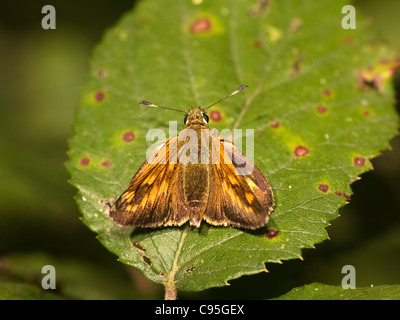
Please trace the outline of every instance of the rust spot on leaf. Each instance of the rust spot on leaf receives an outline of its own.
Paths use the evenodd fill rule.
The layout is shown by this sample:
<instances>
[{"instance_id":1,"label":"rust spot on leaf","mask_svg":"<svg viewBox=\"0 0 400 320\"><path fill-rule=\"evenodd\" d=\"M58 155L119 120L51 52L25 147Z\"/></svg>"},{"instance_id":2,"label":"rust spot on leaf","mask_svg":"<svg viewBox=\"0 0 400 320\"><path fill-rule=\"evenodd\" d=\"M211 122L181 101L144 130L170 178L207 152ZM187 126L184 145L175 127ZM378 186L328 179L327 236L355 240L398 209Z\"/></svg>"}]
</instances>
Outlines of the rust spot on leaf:
<instances>
[{"instance_id":1,"label":"rust spot on leaf","mask_svg":"<svg viewBox=\"0 0 400 320\"><path fill-rule=\"evenodd\" d=\"M220 122L222 119L222 115L220 111L216 110L212 110L209 115L210 119L215 122Z\"/></svg>"},{"instance_id":2,"label":"rust spot on leaf","mask_svg":"<svg viewBox=\"0 0 400 320\"><path fill-rule=\"evenodd\" d=\"M279 128L280 127L280 123L278 121L275 121L271 122L270 126L273 128Z\"/></svg>"},{"instance_id":3,"label":"rust spot on leaf","mask_svg":"<svg viewBox=\"0 0 400 320\"><path fill-rule=\"evenodd\" d=\"M102 162L101 165L106 168L110 167L110 161L108 160L106 160Z\"/></svg>"},{"instance_id":4,"label":"rust spot on leaf","mask_svg":"<svg viewBox=\"0 0 400 320\"><path fill-rule=\"evenodd\" d=\"M362 167L364 166L366 159L363 157L358 157L354 158L353 162L355 166Z\"/></svg>"},{"instance_id":5,"label":"rust spot on leaf","mask_svg":"<svg viewBox=\"0 0 400 320\"><path fill-rule=\"evenodd\" d=\"M358 82L360 90L373 89L377 90L382 93L382 89L385 83L388 83L393 76L396 69L400 67L400 60L382 60L377 64L369 67L360 71L359 70L359 75Z\"/></svg>"},{"instance_id":6,"label":"rust spot on leaf","mask_svg":"<svg viewBox=\"0 0 400 320\"><path fill-rule=\"evenodd\" d=\"M135 138L135 133L134 135L133 131L130 131L126 132L123 136L123 140L126 142L130 142L134 140Z\"/></svg>"},{"instance_id":7,"label":"rust spot on leaf","mask_svg":"<svg viewBox=\"0 0 400 320\"><path fill-rule=\"evenodd\" d=\"M320 104L317 108L317 112L321 114L322 114L326 113L327 109L325 106L321 105Z\"/></svg>"},{"instance_id":8,"label":"rust spot on leaf","mask_svg":"<svg viewBox=\"0 0 400 320\"><path fill-rule=\"evenodd\" d=\"M364 110L363 113L364 116L366 117L370 116L370 111L368 110Z\"/></svg>"},{"instance_id":9,"label":"rust spot on leaf","mask_svg":"<svg viewBox=\"0 0 400 320\"><path fill-rule=\"evenodd\" d=\"M209 18L204 18L204 17L198 19L190 25L190 32L193 33L201 33L208 32L211 30L212 26L211 22Z\"/></svg>"},{"instance_id":10,"label":"rust spot on leaf","mask_svg":"<svg viewBox=\"0 0 400 320\"><path fill-rule=\"evenodd\" d=\"M304 146L298 146L296 147L294 152L296 157L302 157L308 154L309 153L309 149Z\"/></svg>"},{"instance_id":11,"label":"rust spot on leaf","mask_svg":"<svg viewBox=\"0 0 400 320\"><path fill-rule=\"evenodd\" d=\"M329 191L329 186L325 184L320 184L318 188L321 192L326 193Z\"/></svg>"},{"instance_id":12,"label":"rust spot on leaf","mask_svg":"<svg viewBox=\"0 0 400 320\"><path fill-rule=\"evenodd\" d=\"M96 102L100 102L104 100L105 98L105 93L102 91L98 91L97 93L96 91L95 98L94 96Z\"/></svg>"},{"instance_id":13,"label":"rust spot on leaf","mask_svg":"<svg viewBox=\"0 0 400 320\"><path fill-rule=\"evenodd\" d=\"M266 236L268 239L272 239L276 237L278 235L279 231L280 230L270 229L269 229L266 234Z\"/></svg>"},{"instance_id":14,"label":"rust spot on leaf","mask_svg":"<svg viewBox=\"0 0 400 320\"><path fill-rule=\"evenodd\" d=\"M324 95L328 97L332 96L332 91L329 89L325 89L322 91L323 95Z\"/></svg>"},{"instance_id":15,"label":"rust spot on leaf","mask_svg":"<svg viewBox=\"0 0 400 320\"><path fill-rule=\"evenodd\" d=\"M83 166L85 166L89 165L90 161L90 159L86 157L85 157L80 160L80 164Z\"/></svg>"}]
</instances>

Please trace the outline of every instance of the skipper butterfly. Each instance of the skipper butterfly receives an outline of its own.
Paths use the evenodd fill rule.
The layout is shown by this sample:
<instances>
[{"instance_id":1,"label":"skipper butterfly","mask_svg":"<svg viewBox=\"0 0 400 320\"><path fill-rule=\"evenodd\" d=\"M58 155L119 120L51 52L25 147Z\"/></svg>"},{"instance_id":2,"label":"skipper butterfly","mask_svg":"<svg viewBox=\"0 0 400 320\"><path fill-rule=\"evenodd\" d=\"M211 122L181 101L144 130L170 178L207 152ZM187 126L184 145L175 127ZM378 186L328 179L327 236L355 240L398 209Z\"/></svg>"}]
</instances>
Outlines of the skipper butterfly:
<instances>
[{"instance_id":1,"label":"skipper butterfly","mask_svg":"<svg viewBox=\"0 0 400 320\"><path fill-rule=\"evenodd\" d=\"M206 108L191 108L188 112L159 106L143 100L139 104L182 112L186 114L184 120L185 125L183 130L177 135L165 142L151 154L132 179L127 189L113 204L110 211L110 216L114 222L121 225L145 228L152 228L164 226L179 226L189 221L191 226L200 227L203 220L214 226L232 226L240 228L255 229L262 227L268 222L269 216L274 206L274 199L272 190L267 180L261 171L232 143L214 134L208 127L209 118L205 112L209 108L246 88L244 84L229 95L211 105Z\"/></svg>"}]
</instances>

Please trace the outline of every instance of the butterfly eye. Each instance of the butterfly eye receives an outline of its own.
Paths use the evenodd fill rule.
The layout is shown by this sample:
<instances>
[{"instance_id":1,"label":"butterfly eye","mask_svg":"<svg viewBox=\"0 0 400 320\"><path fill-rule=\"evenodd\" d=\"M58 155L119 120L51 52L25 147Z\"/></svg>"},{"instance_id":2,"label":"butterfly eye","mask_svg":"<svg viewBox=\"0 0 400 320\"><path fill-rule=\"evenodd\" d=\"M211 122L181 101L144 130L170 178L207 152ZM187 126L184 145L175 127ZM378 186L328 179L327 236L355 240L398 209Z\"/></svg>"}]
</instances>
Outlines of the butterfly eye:
<instances>
[{"instance_id":1,"label":"butterfly eye","mask_svg":"<svg viewBox=\"0 0 400 320\"><path fill-rule=\"evenodd\" d=\"M186 115L184 119L184 124L188 123L187 122L188 115Z\"/></svg>"},{"instance_id":2,"label":"butterfly eye","mask_svg":"<svg viewBox=\"0 0 400 320\"><path fill-rule=\"evenodd\" d=\"M208 118L207 114L203 113L203 119L205 122L206 123L210 122L209 121L209 116Z\"/></svg>"}]
</instances>

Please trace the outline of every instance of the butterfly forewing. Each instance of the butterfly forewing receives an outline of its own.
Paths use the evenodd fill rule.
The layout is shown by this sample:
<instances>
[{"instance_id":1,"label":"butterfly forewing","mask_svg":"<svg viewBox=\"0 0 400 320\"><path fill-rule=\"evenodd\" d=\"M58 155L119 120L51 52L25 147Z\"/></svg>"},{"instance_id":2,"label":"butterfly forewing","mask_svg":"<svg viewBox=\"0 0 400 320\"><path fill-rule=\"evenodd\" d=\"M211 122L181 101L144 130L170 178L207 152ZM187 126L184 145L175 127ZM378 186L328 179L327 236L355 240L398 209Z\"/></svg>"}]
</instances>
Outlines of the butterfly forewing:
<instances>
[{"instance_id":1,"label":"butterfly forewing","mask_svg":"<svg viewBox=\"0 0 400 320\"><path fill-rule=\"evenodd\" d=\"M132 179L128 188L117 200L112 207L110 211L111 218L117 223L123 225L129 225L139 227L156 227L164 225L180 225L187 221L187 214L183 207L179 196L182 192L178 180L179 169L177 165L168 163L170 151L176 153L177 147L177 136L168 141L164 146L154 152L142 166ZM177 155L171 155L172 158Z\"/></svg>"}]
</instances>

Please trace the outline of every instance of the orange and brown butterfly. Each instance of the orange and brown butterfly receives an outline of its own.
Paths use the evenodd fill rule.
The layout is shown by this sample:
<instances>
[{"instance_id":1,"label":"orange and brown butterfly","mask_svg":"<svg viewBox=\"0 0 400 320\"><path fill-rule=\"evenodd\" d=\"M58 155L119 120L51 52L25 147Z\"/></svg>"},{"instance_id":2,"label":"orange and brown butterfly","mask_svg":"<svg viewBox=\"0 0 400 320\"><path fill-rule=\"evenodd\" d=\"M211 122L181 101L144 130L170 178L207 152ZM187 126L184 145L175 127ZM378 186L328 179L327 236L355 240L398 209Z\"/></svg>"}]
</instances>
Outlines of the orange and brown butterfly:
<instances>
[{"instance_id":1,"label":"orange and brown butterfly","mask_svg":"<svg viewBox=\"0 0 400 320\"><path fill-rule=\"evenodd\" d=\"M144 105L178 111L186 113L184 130L159 146L144 163L132 179L128 187L111 207L110 216L114 222L120 225L144 228L152 228L164 226L179 226L189 221L191 226L200 227L203 220L214 226L231 226L249 229L255 229L265 226L274 207L274 199L272 190L267 180L261 171L236 147L230 142L212 133L208 126L208 117L205 112L209 108L244 89L247 85L243 85L229 95L211 105L206 108L191 108L188 112L159 106L146 101L139 102ZM192 139L187 135L181 135L186 130L194 132L197 139ZM244 167L252 169L245 172Z\"/></svg>"}]
</instances>

